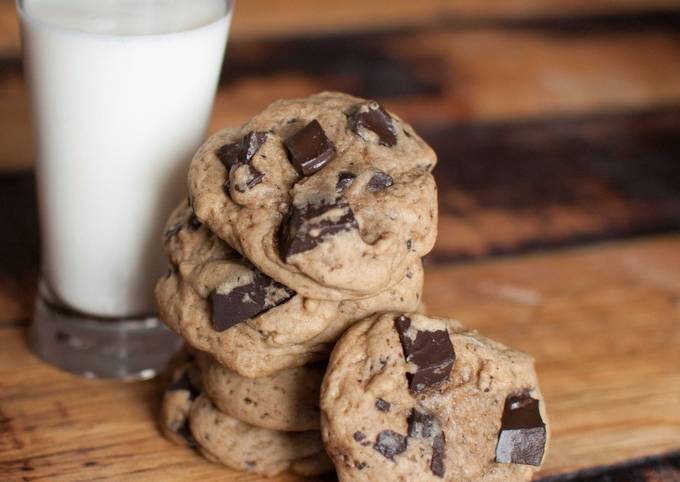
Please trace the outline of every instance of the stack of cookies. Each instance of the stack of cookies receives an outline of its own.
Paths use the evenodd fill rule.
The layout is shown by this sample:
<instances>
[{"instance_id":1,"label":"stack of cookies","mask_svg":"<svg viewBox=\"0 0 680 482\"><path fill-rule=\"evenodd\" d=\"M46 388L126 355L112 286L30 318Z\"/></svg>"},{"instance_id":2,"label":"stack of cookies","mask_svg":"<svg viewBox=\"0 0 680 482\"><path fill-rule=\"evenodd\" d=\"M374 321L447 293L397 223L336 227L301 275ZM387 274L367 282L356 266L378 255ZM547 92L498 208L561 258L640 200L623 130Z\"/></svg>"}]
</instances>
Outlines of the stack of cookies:
<instances>
[{"instance_id":1,"label":"stack of cookies","mask_svg":"<svg viewBox=\"0 0 680 482\"><path fill-rule=\"evenodd\" d=\"M156 293L161 319L185 340L192 351L174 365L161 414L163 428L170 439L194 446L206 457L234 469L272 475L288 469L301 475L317 475L333 469L321 439L320 391L330 352L338 338L351 326L375 313L420 311L423 279L421 258L432 249L436 236L437 216L436 186L431 172L437 160L433 151L408 125L376 103L337 93L325 93L302 99L275 102L239 129L226 129L211 137L196 153L189 172L189 200L178 206L168 222L164 245L173 269L157 283Z\"/></svg>"}]
</instances>

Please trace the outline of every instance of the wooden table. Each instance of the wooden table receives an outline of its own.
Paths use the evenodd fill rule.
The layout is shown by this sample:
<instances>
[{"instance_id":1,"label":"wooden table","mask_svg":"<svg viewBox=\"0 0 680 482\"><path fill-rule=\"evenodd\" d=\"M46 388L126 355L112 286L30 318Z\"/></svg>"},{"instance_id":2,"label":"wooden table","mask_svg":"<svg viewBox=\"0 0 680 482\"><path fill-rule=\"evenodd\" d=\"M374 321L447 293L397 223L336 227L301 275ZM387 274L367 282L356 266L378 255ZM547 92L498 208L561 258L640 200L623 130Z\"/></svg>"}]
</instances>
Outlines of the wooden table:
<instances>
[{"instance_id":1,"label":"wooden table","mask_svg":"<svg viewBox=\"0 0 680 482\"><path fill-rule=\"evenodd\" d=\"M534 354L553 427L553 439L540 480L619 481L680 481L680 2L672 0L507 0L421 0L346 0L342 2L243 0L238 4L234 30L211 129L241 122L275 98L304 95L323 89L337 89L378 99L411 122L438 151L441 218L438 245L427 259L425 300L431 313L453 316L489 336ZM35 289L39 247L26 94L21 74L13 0L0 0L0 169L0 382L0 480L260 480L223 469L162 439L154 422L161 389L155 381L130 384L81 380L43 364L28 352L25 336ZM275 481L297 480L285 474Z\"/></svg>"}]
</instances>

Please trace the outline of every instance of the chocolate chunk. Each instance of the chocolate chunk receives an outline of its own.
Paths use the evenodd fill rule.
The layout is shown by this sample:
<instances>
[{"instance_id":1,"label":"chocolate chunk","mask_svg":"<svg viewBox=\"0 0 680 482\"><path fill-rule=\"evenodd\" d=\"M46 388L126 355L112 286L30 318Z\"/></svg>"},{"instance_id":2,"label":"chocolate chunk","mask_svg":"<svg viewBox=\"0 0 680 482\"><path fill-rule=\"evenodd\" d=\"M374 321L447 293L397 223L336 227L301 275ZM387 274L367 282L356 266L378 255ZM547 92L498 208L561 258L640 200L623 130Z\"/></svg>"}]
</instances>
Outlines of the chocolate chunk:
<instances>
[{"instance_id":1,"label":"chocolate chunk","mask_svg":"<svg viewBox=\"0 0 680 482\"><path fill-rule=\"evenodd\" d=\"M400 434L391 430L385 430L379 433L373 446L373 448L386 458L393 459L395 455L397 455L403 452L407 449L407 438Z\"/></svg>"},{"instance_id":2,"label":"chocolate chunk","mask_svg":"<svg viewBox=\"0 0 680 482\"><path fill-rule=\"evenodd\" d=\"M267 132L256 132L252 131L247 134L237 143L224 145L217 150L216 154L219 159L229 171L234 166L241 164L249 164L252 158L266 141L267 136Z\"/></svg>"},{"instance_id":3,"label":"chocolate chunk","mask_svg":"<svg viewBox=\"0 0 680 482\"><path fill-rule=\"evenodd\" d=\"M254 132L252 131L247 134L237 143L224 145L217 150L216 154L225 167L230 172L233 167L247 166L249 170L249 179L244 186L235 186L239 192L244 192L258 184L262 181L264 174L255 168L251 163L252 158L266 141L267 136L267 132ZM228 194L229 186L227 179L223 187L226 194Z\"/></svg>"},{"instance_id":4,"label":"chocolate chunk","mask_svg":"<svg viewBox=\"0 0 680 482\"><path fill-rule=\"evenodd\" d=\"M202 225L201 221L200 221L193 211L190 217L189 216L188 225L192 231L195 231L199 229Z\"/></svg>"},{"instance_id":5,"label":"chocolate chunk","mask_svg":"<svg viewBox=\"0 0 680 482\"><path fill-rule=\"evenodd\" d=\"M190 425L186 419L183 424L178 427L175 431L180 436L185 440L189 447L194 448L198 446L196 441L190 429Z\"/></svg>"},{"instance_id":6,"label":"chocolate chunk","mask_svg":"<svg viewBox=\"0 0 680 482\"><path fill-rule=\"evenodd\" d=\"M356 462L355 460L355 467L359 470L363 470L366 466L367 464L364 462Z\"/></svg>"},{"instance_id":7,"label":"chocolate chunk","mask_svg":"<svg viewBox=\"0 0 680 482\"><path fill-rule=\"evenodd\" d=\"M358 230L358 224L350 207L346 200L341 198L332 203L322 202L318 204L309 204L299 207L293 205L286 219L282 222L279 232L279 248L281 257L285 260L293 255L310 250L334 235L345 231Z\"/></svg>"},{"instance_id":8,"label":"chocolate chunk","mask_svg":"<svg viewBox=\"0 0 680 482\"><path fill-rule=\"evenodd\" d=\"M353 107L349 114L349 126L355 133L360 134L360 128L365 128L375 133L378 137L380 145L391 147L397 144L396 131L392 118L380 104L374 101L368 102L359 104Z\"/></svg>"},{"instance_id":9,"label":"chocolate chunk","mask_svg":"<svg viewBox=\"0 0 680 482\"><path fill-rule=\"evenodd\" d=\"M412 247L412 243L413 244L411 239L410 239L406 241L406 246L408 251L411 251Z\"/></svg>"},{"instance_id":10,"label":"chocolate chunk","mask_svg":"<svg viewBox=\"0 0 680 482\"><path fill-rule=\"evenodd\" d=\"M390 403L380 398L376 400L375 405L376 409L383 412L389 412L391 405Z\"/></svg>"},{"instance_id":11,"label":"chocolate chunk","mask_svg":"<svg viewBox=\"0 0 680 482\"><path fill-rule=\"evenodd\" d=\"M527 392L508 396L505 402L498 442L496 450L496 462L539 466L543 458L546 441L546 428L539 411L539 401L532 398Z\"/></svg>"},{"instance_id":12,"label":"chocolate chunk","mask_svg":"<svg viewBox=\"0 0 680 482\"><path fill-rule=\"evenodd\" d=\"M187 372L185 371L179 378L175 380L167 386L166 391L175 391L184 390L189 392L189 400L193 401L197 398L200 393L198 389L193 385L189 377Z\"/></svg>"},{"instance_id":13,"label":"chocolate chunk","mask_svg":"<svg viewBox=\"0 0 680 482\"><path fill-rule=\"evenodd\" d=\"M366 436L363 432L359 431L355 431L357 432L354 432L353 437L355 441L360 442L366 438Z\"/></svg>"},{"instance_id":14,"label":"chocolate chunk","mask_svg":"<svg viewBox=\"0 0 680 482\"><path fill-rule=\"evenodd\" d=\"M424 331L416 330L413 338L408 332L411 325L411 320L403 315L395 318L395 327L399 335L406 361L416 366L416 371L407 373L407 378L409 382L409 389L413 392L421 392L428 388L435 387L448 379L455 360L455 353L447 330Z\"/></svg>"},{"instance_id":15,"label":"chocolate chunk","mask_svg":"<svg viewBox=\"0 0 680 482\"><path fill-rule=\"evenodd\" d=\"M376 192L381 191L393 185L393 178L385 172L381 171L376 171L369 181L367 187L370 192Z\"/></svg>"},{"instance_id":16,"label":"chocolate chunk","mask_svg":"<svg viewBox=\"0 0 680 482\"><path fill-rule=\"evenodd\" d=\"M355 175L349 172L341 172L338 176L338 180L336 184L336 192L342 192L351 185L356 177Z\"/></svg>"},{"instance_id":17,"label":"chocolate chunk","mask_svg":"<svg viewBox=\"0 0 680 482\"><path fill-rule=\"evenodd\" d=\"M335 156L336 150L334 144L329 140L318 121L314 120L284 141L290 155L291 162L301 176L309 176L320 170L323 167Z\"/></svg>"},{"instance_id":18,"label":"chocolate chunk","mask_svg":"<svg viewBox=\"0 0 680 482\"><path fill-rule=\"evenodd\" d=\"M445 474L445 466L444 462L445 456L445 437L443 433L440 433L434 437L432 448L432 457L430 463L430 468L433 474L438 477L443 478Z\"/></svg>"},{"instance_id":19,"label":"chocolate chunk","mask_svg":"<svg viewBox=\"0 0 680 482\"><path fill-rule=\"evenodd\" d=\"M253 270L251 279L247 283L230 287L226 292L221 292L219 287L210 293L210 298L212 306L212 324L214 329L221 332L241 322L254 317L290 299L295 293L283 285L273 280L261 272Z\"/></svg>"},{"instance_id":20,"label":"chocolate chunk","mask_svg":"<svg viewBox=\"0 0 680 482\"><path fill-rule=\"evenodd\" d=\"M421 412L414 408L410 412L408 419L408 436L414 438L430 438L441 431L439 425L434 416Z\"/></svg>"},{"instance_id":21,"label":"chocolate chunk","mask_svg":"<svg viewBox=\"0 0 680 482\"><path fill-rule=\"evenodd\" d=\"M412 438L432 438L432 458L430 463L430 467L433 474L439 477L443 477L445 472L444 466L445 446L445 437L438 422L434 416L420 411L414 408L410 412L408 419L408 436Z\"/></svg>"}]
</instances>

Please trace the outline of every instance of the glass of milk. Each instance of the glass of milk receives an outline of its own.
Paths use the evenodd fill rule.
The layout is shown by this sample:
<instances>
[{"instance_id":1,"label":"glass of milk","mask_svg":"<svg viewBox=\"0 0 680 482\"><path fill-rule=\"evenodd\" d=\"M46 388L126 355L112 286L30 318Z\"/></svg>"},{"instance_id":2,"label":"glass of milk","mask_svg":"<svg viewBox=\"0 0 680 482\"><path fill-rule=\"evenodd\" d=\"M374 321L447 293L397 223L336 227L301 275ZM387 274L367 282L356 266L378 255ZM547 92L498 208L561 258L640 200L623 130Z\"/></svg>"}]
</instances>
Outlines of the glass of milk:
<instances>
[{"instance_id":1,"label":"glass of milk","mask_svg":"<svg viewBox=\"0 0 680 482\"><path fill-rule=\"evenodd\" d=\"M213 104L232 15L232 0L18 0L26 78L30 88L37 157L36 170L42 239L42 275L31 334L31 346L41 358L61 368L87 376L131 379L151 377L162 369L180 342L157 320L152 290L156 281L167 269L161 247L163 225L172 208L186 195L186 175L190 159L204 138Z\"/></svg>"}]
</instances>

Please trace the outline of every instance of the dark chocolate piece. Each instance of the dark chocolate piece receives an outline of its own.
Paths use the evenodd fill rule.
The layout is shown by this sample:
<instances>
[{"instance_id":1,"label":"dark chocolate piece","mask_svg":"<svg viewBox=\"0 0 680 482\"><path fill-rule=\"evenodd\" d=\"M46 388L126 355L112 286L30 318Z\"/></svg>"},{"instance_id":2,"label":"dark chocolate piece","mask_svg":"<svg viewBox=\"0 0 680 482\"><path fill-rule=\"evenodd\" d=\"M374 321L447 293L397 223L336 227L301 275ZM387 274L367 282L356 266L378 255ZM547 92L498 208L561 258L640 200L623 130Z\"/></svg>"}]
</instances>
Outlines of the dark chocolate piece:
<instances>
[{"instance_id":1,"label":"dark chocolate piece","mask_svg":"<svg viewBox=\"0 0 680 482\"><path fill-rule=\"evenodd\" d=\"M336 192L342 192L351 185L356 177L353 173L347 172L341 172L338 176L338 180L336 184Z\"/></svg>"},{"instance_id":2,"label":"dark chocolate piece","mask_svg":"<svg viewBox=\"0 0 680 482\"><path fill-rule=\"evenodd\" d=\"M455 360L455 352L447 330L424 331L416 330L415 338L411 338L408 333L411 323L410 319L402 315L395 319L395 327L399 335L406 361L416 366L416 371L407 373L407 378L409 382L409 389L413 392L421 392L429 388L435 387L448 379Z\"/></svg>"},{"instance_id":3,"label":"dark chocolate piece","mask_svg":"<svg viewBox=\"0 0 680 482\"><path fill-rule=\"evenodd\" d=\"M253 270L253 280L246 284L234 287L228 293L220 293L217 289L211 292L210 297L212 308L212 324L214 329L221 332L241 322L254 317L290 299L295 293L285 286L275 281L259 271Z\"/></svg>"},{"instance_id":4,"label":"dark chocolate piece","mask_svg":"<svg viewBox=\"0 0 680 482\"><path fill-rule=\"evenodd\" d=\"M193 211L190 217L189 216L188 225L192 231L195 231L199 229L202 225L201 221L200 221Z\"/></svg>"},{"instance_id":5,"label":"dark chocolate piece","mask_svg":"<svg viewBox=\"0 0 680 482\"><path fill-rule=\"evenodd\" d=\"M445 474L445 466L444 462L445 456L445 437L443 433L440 433L434 437L432 448L432 456L430 464L430 468L433 474L438 477L443 478Z\"/></svg>"},{"instance_id":6,"label":"dark chocolate piece","mask_svg":"<svg viewBox=\"0 0 680 482\"><path fill-rule=\"evenodd\" d=\"M406 241L406 246L408 251L411 251L412 247L412 243L413 244L411 239L410 239Z\"/></svg>"},{"instance_id":7,"label":"dark chocolate piece","mask_svg":"<svg viewBox=\"0 0 680 482\"><path fill-rule=\"evenodd\" d=\"M367 187L370 192L376 192L381 191L393 185L393 178L385 172L381 171L376 171L369 181Z\"/></svg>"},{"instance_id":8,"label":"dark chocolate piece","mask_svg":"<svg viewBox=\"0 0 680 482\"><path fill-rule=\"evenodd\" d=\"M189 400L193 401L197 398L200 393L198 389L193 385L189 377L187 372L185 371L179 378L175 380L167 386L166 391L175 391L184 390L189 392Z\"/></svg>"},{"instance_id":9,"label":"dark chocolate piece","mask_svg":"<svg viewBox=\"0 0 680 482\"><path fill-rule=\"evenodd\" d=\"M286 219L282 222L279 232L279 248L281 257L285 260L292 255L310 250L334 235L345 231L358 230L358 224L350 207L346 200L341 198L332 203L308 204L301 207L293 205Z\"/></svg>"},{"instance_id":10,"label":"dark chocolate piece","mask_svg":"<svg viewBox=\"0 0 680 482\"><path fill-rule=\"evenodd\" d=\"M430 438L441 431L439 425L434 416L422 412L414 408L413 408L408 417L408 436L414 438Z\"/></svg>"},{"instance_id":11,"label":"dark chocolate piece","mask_svg":"<svg viewBox=\"0 0 680 482\"><path fill-rule=\"evenodd\" d=\"M354 432L353 437L355 441L360 442L366 438L366 436L363 432L359 431L355 431L357 432Z\"/></svg>"},{"instance_id":12,"label":"dark chocolate piece","mask_svg":"<svg viewBox=\"0 0 680 482\"><path fill-rule=\"evenodd\" d=\"M407 449L407 438L400 434L391 430L385 430L379 433L373 446L373 448L386 458L393 459L395 455L397 455L403 452Z\"/></svg>"},{"instance_id":13,"label":"dark chocolate piece","mask_svg":"<svg viewBox=\"0 0 680 482\"><path fill-rule=\"evenodd\" d=\"M320 170L323 167L335 156L336 152L334 144L329 140L318 121L313 120L299 131L286 139L284 143L290 155L291 162L301 176L309 176Z\"/></svg>"},{"instance_id":14,"label":"dark chocolate piece","mask_svg":"<svg viewBox=\"0 0 680 482\"><path fill-rule=\"evenodd\" d=\"M387 402L381 398L378 398L375 403L375 406L377 410L384 412L388 412L390 411L391 403Z\"/></svg>"},{"instance_id":15,"label":"dark chocolate piece","mask_svg":"<svg viewBox=\"0 0 680 482\"><path fill-rule=\"evenodd\" d=\"M496 450L496 462L539 466L543 458L546 442L546 429L539 410L539 401L532 398L527 392L508 396L505 402L498 442Z\"/></svg>"},{"instance_id":16,"label":"dark chocolate piece","mask_svg":"<svg viewBox=\"0 0 680 482\"><path fill-rule=\"evenodd\" d=\"M267 137L267 132L257 132L251 131L242 138L239 142L232 144L228 144L221 147L216 151L216 155L229 171L232 167L241 164L249 164L253 157L265 142Z\"/></svg>"},{"instance_id":17,"label":"dark chocolate piece","mask_svg":"<svg viewBox=\"0 0 680 482\"><path fill-rule=\"evenodd\" d=\"M396 131L392 118L380 104L374 101L359 104L353 107L349 114L349 126L355 133L359 134L359 129L364 128L374 132L378 137L380 144L389 147L395 146L397 142Z\"/></svg>"},{"instance_id":18,"label":"dark chocolate piece","mask_svg":"<svg viewBox=\"0 0 680 482\"><path fill-rule=\"evenodd\" d=\"M267 132L257 132L251 131L242 138L239 142L222 146L215 153L229 173L233 167L237 168L244 165L248 167L250 175L250 179L246 182L245 188L241 186L235 186L239 192L244 192L258 184L262 181L264 174L255 168L251 163L252 158L266 141L267 137ZM223 187L227 195L229 190L228 178Z\"/></svg>"}]
</instances>

